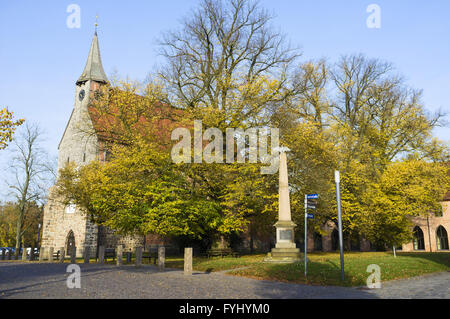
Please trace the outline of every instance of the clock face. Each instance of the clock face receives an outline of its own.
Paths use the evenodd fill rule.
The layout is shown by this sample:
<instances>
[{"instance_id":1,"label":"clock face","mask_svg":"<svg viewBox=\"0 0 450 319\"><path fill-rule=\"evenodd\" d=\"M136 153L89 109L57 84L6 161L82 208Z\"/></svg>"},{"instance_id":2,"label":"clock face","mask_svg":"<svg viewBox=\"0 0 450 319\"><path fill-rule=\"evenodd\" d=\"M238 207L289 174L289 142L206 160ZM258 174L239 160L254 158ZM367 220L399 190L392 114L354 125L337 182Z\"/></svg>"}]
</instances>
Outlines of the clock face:
<instances>
[{"instance_id":1,"label":"clock face","mask_svg":"<svg viewBox=\"0 0 450 319\"><path fill-rule=\"evenodd\" d=\"M71 214L75 213L76 206L74 204L70 204L65 207L65 211L67 214Z\"/></svg>"},{"instance_id":2,"label":"clock face","mask_svg":"<svg viewBox=\"0 0 450 319\"><path fill-rule=\"evenodd\" d=\"M85 95L85 91L83 90L82 89L79 93L79 100L82 101L84 99Z\"/></svg>"}]
</instances>

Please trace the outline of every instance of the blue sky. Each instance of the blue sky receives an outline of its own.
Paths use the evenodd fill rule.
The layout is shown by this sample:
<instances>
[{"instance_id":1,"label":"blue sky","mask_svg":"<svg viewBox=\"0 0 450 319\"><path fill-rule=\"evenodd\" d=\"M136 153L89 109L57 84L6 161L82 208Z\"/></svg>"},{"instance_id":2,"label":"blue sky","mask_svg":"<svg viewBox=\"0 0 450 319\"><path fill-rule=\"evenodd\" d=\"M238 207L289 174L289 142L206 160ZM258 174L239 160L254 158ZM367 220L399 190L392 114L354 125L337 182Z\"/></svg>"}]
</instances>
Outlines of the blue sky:
<instances>
[{"instance_id":1,"label":"blue sky","mask_svg":"<svg viewBox=\"0 0 450 319\"><path fill-rule=\"evenodd\" d=\"M47 133L46 147L52 156L56 156L58 144L73 107L75 82L83 70L94 31L95 15L99 15L98 33L104 68L108 76L115 70L122 76L142 80L162 61L158 54L157 40L162 31L177 28L180 21L199 0L176 0L82 1L78 0L64 1L18 1L0 0L0 107L8 106L18 116L39 124ZM303 52L302 60L325 58L332 62L344 54L361 53L392 62L411 87L423 90L423 101L429 111L433 112L440 108L445 111L450 111L450 0L420 1L398 0L394 1L330 0L264 0L260 3L276 16L272 24L286 34L292 45L301 47ZM378 4L381 9L381 29L369 29L365 23L369 15L365 9L371 4ZM71 4L77 4L81 9L81 28L67 28L66 21L68 16L67 7ZM435 136L450 142L450 127L435 129ZM0 154L0 166L6 166L7 150Z\"/></svg>"}]
</instances>

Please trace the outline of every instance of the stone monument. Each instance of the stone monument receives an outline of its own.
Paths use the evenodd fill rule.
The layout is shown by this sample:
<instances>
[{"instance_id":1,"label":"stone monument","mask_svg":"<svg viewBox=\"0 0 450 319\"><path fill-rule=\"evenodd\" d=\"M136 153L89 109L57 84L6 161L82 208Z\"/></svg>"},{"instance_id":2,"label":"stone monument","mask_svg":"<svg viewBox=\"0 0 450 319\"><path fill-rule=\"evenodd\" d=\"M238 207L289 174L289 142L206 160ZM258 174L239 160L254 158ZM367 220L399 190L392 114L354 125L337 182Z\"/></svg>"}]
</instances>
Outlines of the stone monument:
<instances>
[{"instance_id":1,"label":"stone monument","mask_svg":"<svg viewBox=\"0 0 450 319\"><path fill-rule=\"evenodd\" d=\"M265 262L288 263L300 261L301 257L300 249L297 248L294 239L294 229L296 225L291 219L288 179L287 160L285 151L280 151L279 172L279 209L278 220L275 224L276 230L276 245L264 259Z\"/></svg>"}]
</instances>

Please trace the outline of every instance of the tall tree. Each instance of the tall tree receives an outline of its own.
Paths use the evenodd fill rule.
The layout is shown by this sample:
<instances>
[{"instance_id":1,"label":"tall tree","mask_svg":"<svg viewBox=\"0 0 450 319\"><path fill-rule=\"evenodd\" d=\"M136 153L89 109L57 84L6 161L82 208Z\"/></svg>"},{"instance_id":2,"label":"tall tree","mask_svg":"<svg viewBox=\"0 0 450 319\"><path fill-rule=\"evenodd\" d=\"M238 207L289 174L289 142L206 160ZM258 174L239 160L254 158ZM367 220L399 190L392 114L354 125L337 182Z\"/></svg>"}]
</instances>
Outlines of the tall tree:
<instances>
[{"instance_id":1,"label":"tall tree","mask_svg":"<svg viewBox=\"0 0 450 319\"><path fill-rule=\"evenodd\" d=\"M9 186L13 194L16 198L17 204L16 244L16 253L18 253L22 242L22 237L26 230L24 226L25 217L35 203L44 201L47 188L55 176L52 162L48 158L46 151L41 147L43 131L35 124L26 124L20 135L14 139L14 155L11 161L11 167L16 179Z\"/></svg>"},{"instance_id":2,"label":"tall tree","mask_svg":"<svg viewBox=\"0 0 450 319\"><path fill-rule=\"evenodd\" d=\"M268 110L267 105L279 100L287 79L286 71L299 54L287 44L284 34L276 33L270 23L273 17L263 10L257 1L241 0L202 0L200 5L184 20L179 30L166 32L161 40L162 54L167 60L167 65L159 72L168 89L168 97L171 103L186 108L210 108L220 117L216 127L228 126L237 127L245 121L261 121L260 115ZM259 100L254 100L256 87L258 89ZM262 94L268 88L271 94Z\"/></svg>"}]
</instances>

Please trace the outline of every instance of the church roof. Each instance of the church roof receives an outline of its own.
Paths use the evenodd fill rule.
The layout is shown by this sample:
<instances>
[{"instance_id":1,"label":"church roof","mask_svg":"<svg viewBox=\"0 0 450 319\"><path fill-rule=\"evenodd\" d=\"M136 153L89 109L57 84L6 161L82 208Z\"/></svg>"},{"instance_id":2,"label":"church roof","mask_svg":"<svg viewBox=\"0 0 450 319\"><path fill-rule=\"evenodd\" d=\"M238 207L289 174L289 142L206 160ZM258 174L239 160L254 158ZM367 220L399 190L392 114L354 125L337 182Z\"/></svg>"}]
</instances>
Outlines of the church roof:
<instances>
[{"instance_id":1,"label":"church roof","mask_svg":"<svg viewBox=\"0 0 450 319\"><path fill-rule=\"evenodd\" d=\"M88 111L93 125L93 128L98 139L103 142L125 144L127 143L123 139L129 129L142 136L157 138L161 144L171 143L171 132L176 128L180 126L186 116L182 110L166 104L135 93L128 92L107 85L103 87L103 92L99 95L100 99L94 98L88 107ZM120 118L132 119L132 125L126 129ZM138 105L141 110L139 118L135 120L134 106Z\"/></svg>"},{"instance_id":2,"label":"church roof","mask_svg":"<svg viewBox=\"0 0 450 319\"><path fill-rule=\"evenodd\" d=\"M108 81L102 65L101 57L99 47L98 41L97 32L95 32L94 37L92 41L89 53L87 62L84 70L82 74L77 81L76 84L80 84L89 80L92 80L103 83L107 83Z\"/></svg>"}]
</instances>

